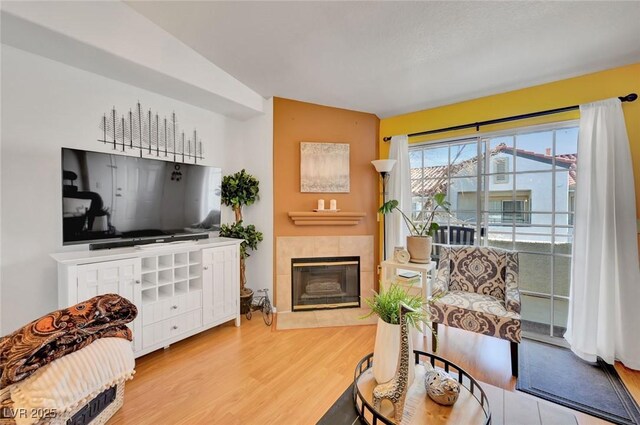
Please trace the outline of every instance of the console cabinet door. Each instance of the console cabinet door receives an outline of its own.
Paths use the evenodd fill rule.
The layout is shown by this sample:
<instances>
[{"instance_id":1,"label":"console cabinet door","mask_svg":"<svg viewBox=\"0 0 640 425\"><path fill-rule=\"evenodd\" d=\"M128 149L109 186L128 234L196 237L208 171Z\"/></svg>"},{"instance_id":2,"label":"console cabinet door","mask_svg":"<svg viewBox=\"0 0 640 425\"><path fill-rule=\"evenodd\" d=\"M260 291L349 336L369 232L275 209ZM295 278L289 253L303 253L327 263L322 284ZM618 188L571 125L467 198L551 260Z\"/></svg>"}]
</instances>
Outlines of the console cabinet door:
<instances>
[{"instance_id":1,"label":"console cabinet door","mask_svg":"<svg viewBox=\"0 0 640 425\"><path fill-rule=\"evenodd\" d=\"M127 299L140 308L141 304L141 262L140 258L136 258L81 265L77 267L77 285L78 303L98 295L113 293L120 295ZM142 350L142 343L141 314L135 320L128 325L132 329L134 337L134 351Z\"/></svg>"},{"instance_id":2,"label":"console cabinet door","mask_svg":"<svg viewBox=\"0 0 640 425\"><path fill-rule=\"evenodd\" d=\"M211 324L221 319L227 318L234 315L238 309L239 285L238 276L239 272L238 253L238 246L234 245L213 248L203 249L203 325Z\"/></svg>"},{"instance_id":3,"label":"console cabinet door","mask_svg":"<svg viewBox=\"0 0 640 425\"><path fill-rule=\"evenodd\" d=\"M225 267L229 269L229 273L224 282L224 303L223 307L224 311L224 316L228 317L235 315L239 312L240 294L239 267L239 246L237 245L225 247Z\"/></svg>"}]
</instances>

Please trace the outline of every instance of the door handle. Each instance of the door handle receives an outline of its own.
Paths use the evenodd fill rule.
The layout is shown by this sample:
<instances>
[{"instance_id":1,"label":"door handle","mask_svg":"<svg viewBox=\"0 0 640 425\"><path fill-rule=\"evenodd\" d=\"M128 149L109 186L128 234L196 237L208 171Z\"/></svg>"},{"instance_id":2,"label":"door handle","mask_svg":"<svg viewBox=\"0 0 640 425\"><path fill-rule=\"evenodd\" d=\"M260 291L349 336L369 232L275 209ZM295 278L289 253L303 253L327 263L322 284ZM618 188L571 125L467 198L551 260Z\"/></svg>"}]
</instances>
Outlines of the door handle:
<instances>
[{"instance_id":1,"label":"door handle","mask_svg":"<svg viewBox=\"0 0 640 425\"><path fill-rule=\"evenodd\" d=\"M178 328L178 326L174 326L176 325L172 326L172 330L177 330Z\"/></svg>"},{"instance_id":2,"label":"door handle","mask_svg":"<svg viewBox=\"0 0 640 425\"><path fill-rule=\"evenodd\" d=\"M136 279L135 282L135 284L139 284L142 282L140 280Z\"/></svg>"},{"instance_id":3,"label":"door handle","mask_svg":"<svg viewBox=\"0 0 640 425\"><path fill-rule=\"evenodd\" d=\"M174 305L170 308L174 310L178 309L178 306L176 305Z\"/></svg>"},{"instance_id":4,"label":"door handle","mask_svg":"<svg viewBox=\"0 0 640 425\"><path fill-rule=\"evenodd\" d=\"M203 268L204 270L208 270L208 266L204 266Z\"/></svg>"},{"instance_id":5,"label":"door handle","mask_svg":"<svg viewBox=\"0 0 640 425\"><path fill-rule=\"evenodd\" d=\"M122 197L122 194L118 193L117 194L116 192L115 197Z\"/></svg>"}]
</instances>

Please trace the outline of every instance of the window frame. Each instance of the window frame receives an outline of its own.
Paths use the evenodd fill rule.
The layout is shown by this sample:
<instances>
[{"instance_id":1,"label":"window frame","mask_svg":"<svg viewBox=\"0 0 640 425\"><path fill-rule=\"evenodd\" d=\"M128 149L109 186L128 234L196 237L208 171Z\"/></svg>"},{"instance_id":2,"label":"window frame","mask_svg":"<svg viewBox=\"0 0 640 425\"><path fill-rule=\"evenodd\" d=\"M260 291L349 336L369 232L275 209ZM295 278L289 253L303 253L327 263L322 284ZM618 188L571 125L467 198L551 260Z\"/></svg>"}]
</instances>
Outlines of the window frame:
<instances>
[{"instance_id":1,"label":"window frame","mask_svg":"<svg viewBox=\"0 0 640 425\"><path fill-rule=\"evenodd\" d=\"M425 151L441 147L449 147L449 160L445 166L451 169L452 146L476 143L477 149L477 158L484 158L484 161L475 161L475 175L467 178L477 178L475 193L477 198L474 225L476 229L476 235L484 235L482 226L487 226L488 234L492 233L488 226L500 226L500 223L488 223L488 215L493 212L487 207L491 190L484 190L490 187L490 181L495 182L496 175L507 174L507 183L525 173L533 176L537 173L551 175L551 187L556 187L556 178L561 168L556 162L556 132L579 127L579 120L567 120L552 123L514 128L490 132L479 132L471 136L453 137L443 139L417 142L409 145L410 159L412 151ZM555 280L562 277L556 275L556 261L572 257L574 218L570 195L567 195L567 211L568 223L556 223L556 215L565 213L556 202L556 190L551 190L551 210L533 210L533 199L529 199L529 208L524 208L528 223L519 223L515 220L501 220L506 227L512 227L510 232L492 232L506 235L511 234L510 242L513 250L524 235L539 235L526 230L516 230L525 227L543 227L549 229L550 251L542 253L534 251L520 250L522 254L535 254L549 257L550 265L550 284L549 293L532 290L520 289L523 295L548 299L550 306L549 329L551 338L557 326L564 326L556 323L555 314L556 300L569 300L568 296L556 294ZM491 155L484 155L491 139L506 136L513 136L513 149L517 149L516 137L523 135L553 130L550 169L517 171L515 156L510 170L511 162L507 156L507 173L500 173L493 163ZM557 236L560 236L572 246L568 254L556 250ZM550 224L546 225L531 224L533 214L550 216ZM508 191L512 193L512 201L516 201L519 190L514 180ZM488 246L488 236L475 238L476 245ZM422 170L429 166L422 152ZM447 186L451 187L452 179L451 175L446 175ZM456 212L467 212L458 207L460 203L456 203ZM424 199L424 194L414 197L412 192L412 199ZM567 231L556 236L558 229ZM425 171L419 178L425 180ZM447 224L452 225L452 220L448 219ZM484 196L476 194L479 190ZM447 192L448 198L452 194Z\"/></svg>"},{"instance_id":2,"label":"window frame","mask_svg":"<svg viewBox=\"0 0 640 425\"><path fill-rule=\"evenodd\" d=\"M494 165L494 169L493 182L496 184L506 184L510 183L509 164L509 157L498 157L493 159ZM504 171L499 171L499 164L504 164Z\"/></svg>"}]
</instances>

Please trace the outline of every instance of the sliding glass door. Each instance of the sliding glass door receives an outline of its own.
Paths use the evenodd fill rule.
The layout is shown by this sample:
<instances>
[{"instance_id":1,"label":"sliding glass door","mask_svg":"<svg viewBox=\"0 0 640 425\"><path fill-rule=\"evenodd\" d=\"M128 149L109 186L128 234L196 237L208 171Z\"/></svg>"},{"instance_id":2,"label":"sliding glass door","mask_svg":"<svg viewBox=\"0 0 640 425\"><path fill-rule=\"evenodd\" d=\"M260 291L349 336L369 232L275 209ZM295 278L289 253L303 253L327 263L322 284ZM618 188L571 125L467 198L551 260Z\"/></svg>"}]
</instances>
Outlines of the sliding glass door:
<instances>
[{"instance_id":1,"label":"sliding glass door","mask_svg":"<svg viewBox=\"0 0 640 425\"><path fill-rule=\"evenodd\" d=\"M439 226L473 229L474 244L515 250L519 252L523 329L526 335L548 338L562 337L566 327L570 278L570 267L573 238L574 196L576 188L577 144L577 128L575 122L551 126L527 128L469 139L445 141L411 146L410 151L413 216L417 219L423 207L430 208L428 198L439 191L445 193L452 207L451 214L437 214ZM436 245L448 245L456 241L438 240Z\"/></svg>"}]
</instances>

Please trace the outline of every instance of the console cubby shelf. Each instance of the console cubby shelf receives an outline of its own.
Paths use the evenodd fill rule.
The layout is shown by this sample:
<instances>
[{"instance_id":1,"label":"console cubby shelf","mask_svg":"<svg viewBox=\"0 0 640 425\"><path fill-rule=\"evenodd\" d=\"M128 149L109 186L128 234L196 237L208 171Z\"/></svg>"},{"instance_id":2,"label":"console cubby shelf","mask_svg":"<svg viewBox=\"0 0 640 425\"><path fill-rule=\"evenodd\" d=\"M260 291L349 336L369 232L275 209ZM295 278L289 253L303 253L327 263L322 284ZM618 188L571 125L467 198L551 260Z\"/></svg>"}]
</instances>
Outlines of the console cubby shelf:
<instances>
[{"instance_id":1,"label":"console cubby shelf","mask_svg":"<svg viewBox=\"0 0 640 425\"><path fill-rule=\"evenodd\" d=\"M146 305L170 298L176 295L188 294L189 292L202 291L202 252L194 251L155 255L142 258L142 304Z\"/></svg>"},{"instance_id":2,"label":"console cubby shelf","mask_svg":"<svg viewBox=\"0 0 640 425\"><path fill-rule=\"evenodd\" d=\"M58 266L58 307L64 308L100 294L116 293L131 301L138 308L138 315L128 326L133 330L133 347L136 358L231 320L240 327L239 261L241 240L228 238L212 237L196 241L96 250L67 251L51 254Z\"/></svg>"}]
</instances>

